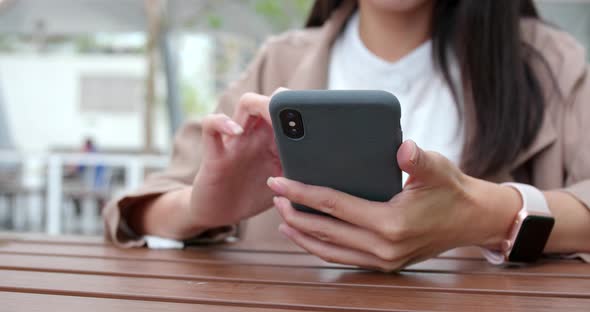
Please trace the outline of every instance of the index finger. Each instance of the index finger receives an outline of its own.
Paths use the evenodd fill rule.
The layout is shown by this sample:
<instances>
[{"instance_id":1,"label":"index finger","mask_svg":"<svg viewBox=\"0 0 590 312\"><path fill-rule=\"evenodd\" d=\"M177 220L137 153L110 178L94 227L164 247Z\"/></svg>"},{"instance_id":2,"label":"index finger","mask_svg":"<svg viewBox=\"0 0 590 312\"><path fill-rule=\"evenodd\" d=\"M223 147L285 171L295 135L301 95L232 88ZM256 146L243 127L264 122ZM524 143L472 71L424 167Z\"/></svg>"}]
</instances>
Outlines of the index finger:
<instances>
[{"instance_id":1,"label":"index finger","mask_svg":"<svg viewBox=\"0 0 590 312\"><path fill-rule=\"evenodd\" d=\"M275 192L291 201L320 211L352 224L368 229L373 229L380 219L388 205L384 203L371 201L326 187L314 186L305 184L282 177L273 177L268 179L267 184Z\"/></svg>"},{"instance_id":2,"label":"index finger","mask_svg":"<svg viewBox=\"0 0 590 312\"><path fill-rule=\"evenodd\" d=\"M269 109L270 97L262 95L255 93L245 93L240 99L239 103L233 118L236 122L242 126L244 126L249 117L259 117L263 119L270 125L272 124L271 121Z\"/></svg>"}]
</instances>

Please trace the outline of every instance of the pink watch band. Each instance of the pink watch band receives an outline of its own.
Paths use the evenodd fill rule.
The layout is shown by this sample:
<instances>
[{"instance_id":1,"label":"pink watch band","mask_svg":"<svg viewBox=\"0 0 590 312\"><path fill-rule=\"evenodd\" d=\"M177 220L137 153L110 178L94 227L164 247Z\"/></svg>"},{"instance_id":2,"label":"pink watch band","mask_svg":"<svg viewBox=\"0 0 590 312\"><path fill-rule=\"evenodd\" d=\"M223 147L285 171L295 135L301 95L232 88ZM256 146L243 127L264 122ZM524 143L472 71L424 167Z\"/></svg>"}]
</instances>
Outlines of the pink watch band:
<instances>
[{"instance_id":1,"label":"pink watch band","mask_svg":"<svg viewBox=\"0 0 590 312\"><path fill-rule=\"evenodd\" d=\"M517 237L523 220L530 215L552 216L546 200L542 192L536 188L530 185L518 183L504 183L501 185L512 187L518 191L521 197L523 205L518 214L511 229L508 237L502 244L502 250L498 251L486 249L482 249L482 252L485 258L491 263L497 265L505 263Z\"/></svg>"}]
</instances>

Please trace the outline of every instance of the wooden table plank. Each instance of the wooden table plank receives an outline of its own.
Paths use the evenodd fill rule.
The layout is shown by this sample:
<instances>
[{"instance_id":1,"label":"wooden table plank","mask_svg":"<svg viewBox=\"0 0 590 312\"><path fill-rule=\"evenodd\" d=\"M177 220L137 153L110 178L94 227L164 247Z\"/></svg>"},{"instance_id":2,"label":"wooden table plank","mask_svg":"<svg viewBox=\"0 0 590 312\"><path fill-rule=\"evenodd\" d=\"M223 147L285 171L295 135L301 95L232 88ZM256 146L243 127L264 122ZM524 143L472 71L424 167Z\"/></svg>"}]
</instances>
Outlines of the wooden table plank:
<instances>
[{"instance_id":1,"label":"wooden table plank","mask_svg":"<svg viewBox=\"0 0 590 312\"><path fill-rule=\"evenodd\" d=\"M318 258L302 253L267 253L268 257L259 257L260 253L227 251L211 248L184 250L152 250L145 248L139 248L124 250L108 245L103 246L99 245L69 245L33 243L6 242L0 243L0 252L24 253L52 255L79 256L96 257L118 259L132 259L144 261L153 260L166 260L176 262L195 262L193 263L219 262L246 263L264 265L274 265L295 266L299 265L318 266L335 266L325 262Z\"/></svg>"},{"instance_id":2,"label":"wooden table plank","mask_svg":"<svg viewBox=\"0 0 590 312\"><path fill-rule=\"evenodd\" d=\"M103 236L87 236L65 235L54 236L43 233L22 233L0 232L0 242L5 241L28 243L55 244L66 245L82 245L86 246L93 245L104 246L105 242ZM272 252L307 253L296 245L289 243L278 243L275 241L263 241L261 242L249 240L238 240L237 242L216 245L215 248L220 250L235 251L260 252ZM478 248L470 247L460 248L448 251L439 256L447 258L482 259L483 258Z\"/></svg>"},{"instance_id":3,"label":"wooden table plank","mask_svg":"<svg viewBox=\"0 0 590 312\"><path fill-rule=\"evenodd\" d=\"M338 268L356 269L338 265L327 263L314 256L300 253L280 252L254 252L223 250L210 247L201 249L181 250L153 250L142 248L123 250L110 245L86 245L25 243L21 242L6 241L0 244L0 253L10 253L85 257L89 258L122 259L142 261L164 261L199 264L210 263L225 263L264 266ZM413 272L438 272L464 274L534 275L572 277L590 277L590 266L577 260L543 261L534 265L518 268L504 268L491 265L481 259L458 259L436 258L410 266L404 271Z\"/></svg>"},{"instance_id":4,"label":"wooden table plank","mask_svg":"<svg viewBox=\"0 0 590 312\"><path fill-rule=\"evenodd\" d=\"M94 308L104 311L164 309L178 311L192 310L205 311L277 311L310 309L321 311L388 311L395 310L470 311L474 310L495 311L499 308L517 311L550 311L554 310L587 311L590 304L590 266L574 260L544 260L535 265L519 268L501 268L485 263L477 249L470 248L446 252L435 259L411 266L400 274L383 274L327 263L296 248L275 244L257 244L248 241L218 246L166 251L142 249L123 250L102 242L100 238L48 237L36 234L26 235L9 235L0 233L0 302L4 311L7 301L11 308L7 311L57 310L84 309ZM45 299L50 303L46 306L32 304Z\"/></svg>"},{"instance_id":5,"label":"wooden table plank","mask_svg":"<svg viewBox=\"0 0 590 312\"><path fill-rule=\"evenodd\" d=\"M99 245L104 245L105 241L103 236L93 235L86 235L82 236L78 235L51 235L44 232L10 232L0 231L0 241L17 241L26 242L28 241L46 243L72 244Z\"/></svg>"},{"instance_id":6,"label":"wooden table plank","mask_svg":"<svg viewBox=\"0 0 590 312\"><path fill-rule=\"evenodd\" d=\"M292 268L288 270L276 267L246 267L230 264L192 264L151 261L147 262L139 262L132 260L95 259L68 257L28 255L0 254L0 269L104 275L203 281L252 282L281 285L290 284L294 285L333 286L363 289L372 288L409 288L417 290L462 293L488 293L539 296L590 298L590 279L576 278L525 276L487 275L482 276L466 274L462 275L438 273L418 273L384 274L376 272L310 268Z\"/></svg>"},{"instance_id":7,"label":"wooden table plank","mask_svg":"<svg viewBox=\"0 0 590 312\"><path fill-rule=\"evenodd\" d=\"M68 311L114 311L137 312L160 312L164 311L187 312L278 312L308 311L309 310L246 308L247 307L211 305L167 302L102 298L98 298L64 295L53 295L34 293L0 292L1 311L20 312L27 312Z\"/></svg>"},{"instance_id":8,"label":"wooden table plank","mask_svg":"<svg viewBox=\"0 0 590 312\"><path fill-rule=\"evenodd\" d=\"M557 310L586 311L590 303L590 299L545 297L468 294L458 294L421 291L409 289L371 289L360 292L356 289L328 286L273 285L257 283L209 281L205 282L129 277L123 277L4 270L0 270L0 291L31 291L50 294L68 294L82 296L188 303L237 305L249 307L288 308L321 308L332 310L358 309L367 311L392 309L441 311L445 310L462 311L471 311L478 310L489 311L508 306L511 311L553 311Z\"/></svg>"}]
</instances>

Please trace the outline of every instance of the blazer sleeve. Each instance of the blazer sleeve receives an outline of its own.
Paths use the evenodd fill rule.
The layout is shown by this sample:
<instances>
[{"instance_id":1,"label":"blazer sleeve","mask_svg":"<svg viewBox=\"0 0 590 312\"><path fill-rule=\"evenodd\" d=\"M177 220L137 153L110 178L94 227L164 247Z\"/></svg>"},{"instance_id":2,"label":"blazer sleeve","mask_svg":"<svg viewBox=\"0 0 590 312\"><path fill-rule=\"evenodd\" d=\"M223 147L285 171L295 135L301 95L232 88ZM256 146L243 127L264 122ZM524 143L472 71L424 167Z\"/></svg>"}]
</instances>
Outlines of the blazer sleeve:
<instances>
[{"instance_id":1,"label":"blazer sleeve","mask_svg":"<svg viewBox=\"0 0 590 312\"><path fill-rule=\"evenodd\" d=\"M588 208L590 209L590 75L590 68L587 66L586 70L576 85L565 106L563 121L565 138L564 151L565 168L566 172L565 186L564 190L568 192L574 196Z\"/></svg>"},{"instance_id":2,"label":"blazer sleeve","mask_svg":"<svg viewBox=\"0 0 590 312\"><path fill-rule=\"evenodd\" d=\"M200 121L188 121L179 129L175 135L170 163L166 169L160 172L150 175L139 188L112 200L104 206L103 215L106 239L121 247L136 247L145 245L145 240L130 229L126 219L132 209L136 209L141 202L168 192L192 185L195 176L200 167L202 146L201 139L202 133ZM267 56L267 45L264 45L239 79L231 84L223 93L219 100L216 112L224 113L231 117L242 93L253 92L262 93L263 87L264 69ZM226 226L205 231L189 241L220 241L235 233L237 226Z\"/></svg>"}]
</instances>

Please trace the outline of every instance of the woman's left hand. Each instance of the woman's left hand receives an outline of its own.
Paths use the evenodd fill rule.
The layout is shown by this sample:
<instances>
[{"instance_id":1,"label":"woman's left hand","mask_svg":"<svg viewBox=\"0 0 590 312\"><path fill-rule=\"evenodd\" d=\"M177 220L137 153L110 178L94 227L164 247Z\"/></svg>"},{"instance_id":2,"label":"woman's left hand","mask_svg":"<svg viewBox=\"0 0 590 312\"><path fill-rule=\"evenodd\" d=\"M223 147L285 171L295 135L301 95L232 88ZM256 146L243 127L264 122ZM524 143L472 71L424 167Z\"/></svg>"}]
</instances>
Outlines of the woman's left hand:
<instances>
[{"instance_id":1,"label":"woman's left hand","mask_svg":"<svg viewBox=\"0 0 590 312\"><path fill-rule=\"evenodd\" d=\"M269 178L268 185L278 196L274 198L274 202L284 220L278 229L285 235L302 248L328 262L346 264L385 271L394 271L413 263L428 259L444 251L460 246L475 245L493 247L499 245L507 232L520 204L520 198L516 190L467 176L443 156L437 153L422 151L413 141L405 141L397 152L399 167L410 176L402 192L393 197L389 202L373 202L349 195L329 188L307 185L281 177ZM337 219L297 211L291 206L290 201L302 204L333 216Z\"/></svg>"}]
</instances>

